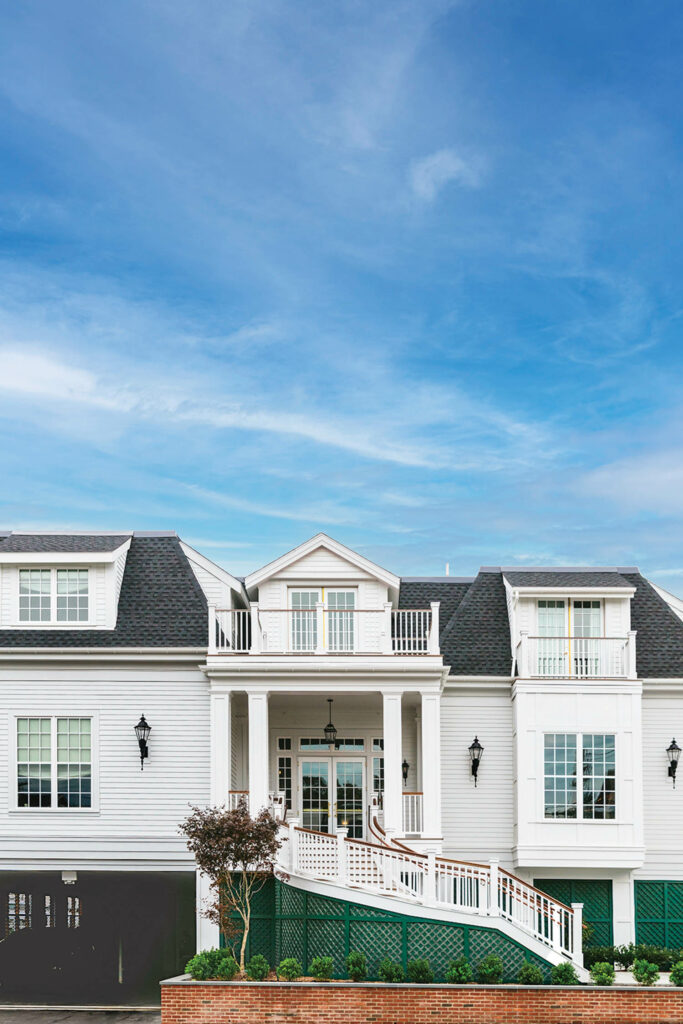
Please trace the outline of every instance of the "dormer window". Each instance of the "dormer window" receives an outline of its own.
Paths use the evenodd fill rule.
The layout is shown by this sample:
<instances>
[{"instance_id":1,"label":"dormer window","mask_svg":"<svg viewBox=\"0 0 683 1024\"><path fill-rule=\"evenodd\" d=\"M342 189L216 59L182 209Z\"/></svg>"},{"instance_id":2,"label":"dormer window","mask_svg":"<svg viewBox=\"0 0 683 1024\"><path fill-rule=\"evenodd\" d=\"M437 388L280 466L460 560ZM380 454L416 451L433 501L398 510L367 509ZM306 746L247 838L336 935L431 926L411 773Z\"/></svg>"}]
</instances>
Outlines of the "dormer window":
<instances>
[{"instance_id":1,"label":"dormer window","mask_svg":"<svg viewBox=\"0 0 683 1024\"><path fill-rule=\"evenodd\" d=\"M87 623L89 619L89 572L87 568L19 569L19 622L66 623L80 622Z\"/></svg>"}]
</instances>

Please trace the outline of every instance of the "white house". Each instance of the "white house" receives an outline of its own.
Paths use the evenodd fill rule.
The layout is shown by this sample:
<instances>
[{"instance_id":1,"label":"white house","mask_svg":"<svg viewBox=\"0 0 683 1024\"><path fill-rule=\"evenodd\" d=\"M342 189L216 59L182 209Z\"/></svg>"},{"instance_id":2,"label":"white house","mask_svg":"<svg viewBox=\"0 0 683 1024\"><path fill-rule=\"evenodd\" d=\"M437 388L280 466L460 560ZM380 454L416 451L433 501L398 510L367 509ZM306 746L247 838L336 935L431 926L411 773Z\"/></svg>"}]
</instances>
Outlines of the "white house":
<instances>
[{"instance_id":1,"label":"white house","mask_svg":"<svg viewBox=\"0 0 683 1024\"><path fill-rule=\"evenodd\" d=\"M681 603L630 568L482 568L475 577L400 578L322 533L240 580L170 534L45 534L14 532L0 536L0 1000L107 1002L155 1001L158 978L179 971L194 948L217 944L217 932L198 911L204 891L177 828L191 805L248 803L252 814L267 806L283 819L281 861L288 880L265 893L254 923L253 946L273 958L331 953L340 961L347 948L365 948L369 957L429 955L436 967L454 956L500 951L513 975L526 957L545 967L568 958L580 968L582 920L597 944L637 941L683 946L683 797L669 771L673 736L683 733L683 627ZM151 728L144 760L134 729L142 715Z\"/></svg>"}]
</instances>

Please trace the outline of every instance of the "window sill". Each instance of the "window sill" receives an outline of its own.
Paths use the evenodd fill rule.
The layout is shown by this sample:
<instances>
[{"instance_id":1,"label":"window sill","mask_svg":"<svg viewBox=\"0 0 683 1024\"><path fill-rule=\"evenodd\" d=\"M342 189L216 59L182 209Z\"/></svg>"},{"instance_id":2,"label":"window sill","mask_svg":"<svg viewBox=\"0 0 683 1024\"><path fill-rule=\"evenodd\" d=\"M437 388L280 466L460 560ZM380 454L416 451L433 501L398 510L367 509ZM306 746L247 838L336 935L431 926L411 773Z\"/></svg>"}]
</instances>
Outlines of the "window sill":
<instances>
[{"instance_id":1,"label":"window sill","mask_svg":"<svg viewBox=\"0 0 683 1024\"><path fill-rule=\"evenodd\" d=\"M99 807L83 808L66 808L44 807L45 808L30 807L22 808L14 807L9 809L8 813L11 815L45 816L43 815L67 815L71 814L84 815L91 815L101 813Z\"/></svg>"}]
</instances>

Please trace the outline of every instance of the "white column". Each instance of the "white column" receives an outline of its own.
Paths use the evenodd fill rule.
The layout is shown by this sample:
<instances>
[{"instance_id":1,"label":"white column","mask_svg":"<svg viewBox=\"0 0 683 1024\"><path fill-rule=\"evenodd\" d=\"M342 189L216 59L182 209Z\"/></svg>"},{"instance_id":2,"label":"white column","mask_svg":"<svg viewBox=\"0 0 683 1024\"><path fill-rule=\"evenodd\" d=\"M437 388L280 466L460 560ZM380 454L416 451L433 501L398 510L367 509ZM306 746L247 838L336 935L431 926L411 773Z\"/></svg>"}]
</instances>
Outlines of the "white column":
<instances>
[{"instance_id":1,"label":"white column","mask_svg":"<svg viewBox=\"0 0 683 1024\"><path fill-rule=\"evenodd\" d=\"M197 871L196 876L196 952L219 947L220 933L218 925L203 916L202 911L206 905L212 898L212 893L207 876Z\"/></svg>"},{"instance_id":2,"label":"white column","mask_svg":"<svg viewBox=\"0 0 683 1024\"><path fill-rule=\"evenodd\" d=\"M440 838L442 834L441 825L441 764L440 719L440 693L423 693L421 698L422 752L423 825L425 838Z\"/></svg>"},{"instance_id":3,"label":"white column","mask_svg":"<svg viewBox=\"0 0 683 1024\"><path fill-rule=\"evenodd\" d=\"M221 806L228 803L228 794L231 787L231 693L211 693L210 702L210 802L212 806Z\"/></svg>"},{"instance_id":4,"label":"white column","mask_svg":"<svg viewBox=\"0 0 683 1024\"><path fill-rule=\"evenodd\" d=\"M248 736L249 758L249 812L254 818L263 808L268 806L269 786L269 756L268 695L267 691L248 691Z\"/></svg>"},{"instance_id":5,"label":"white column","mask_svg":"<svg viewBox=\"0 0 683 1024\"><path fill-rule=\"evenodd\" d=\"M403 832L402 821L402 724L401 717L402 693L391 692L383 694L384 780L384 827L387 832L399 833Z\"/></svg>"}]
</instances>

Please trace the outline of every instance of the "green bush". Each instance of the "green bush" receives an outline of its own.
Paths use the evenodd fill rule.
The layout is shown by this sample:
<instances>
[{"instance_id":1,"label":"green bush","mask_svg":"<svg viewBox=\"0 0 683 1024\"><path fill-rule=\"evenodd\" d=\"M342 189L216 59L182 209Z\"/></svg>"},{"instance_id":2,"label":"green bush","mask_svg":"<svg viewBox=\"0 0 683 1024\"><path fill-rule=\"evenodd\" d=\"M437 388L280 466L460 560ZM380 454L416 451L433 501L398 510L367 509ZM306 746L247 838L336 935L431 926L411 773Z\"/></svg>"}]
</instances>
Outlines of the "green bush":
<instances>
[{"instance_id":1,"label":"green bush","mask_svg":"<svg viewBox=\"0 0 683 1024\"><path fill-rule=\"evenodd\" d=\"M634 947L634 960L645 960L656 965L660 971L669 971L673 963L680 958L678 952L665 948L642 944L638 944Z\"/></svg>"},{"instance_id":2,"label":"green bush","mask_svg":"<svg viewBox=\"0 0 683 1024\"><path fill-rule=\"evenodd\" d=\"M434 982L434 973L428 959L417 959L407 962L407 974L409 982L420 984L430 983Z\"/></svg>"},{"instance_id":3,"label":"green bush","mask_svg":"<svg viewBox=\"0 0 683 1024\"><path fill-rule=\"evenodd\" d=\"M270 971L270 966L265 957L261 954L255 954L246 964L245 970L248 978L254 981L261 981L266 979Z\"/></svg>"},{"instance_id":4,"label":"green bush","mask_svg":"<svg viewBox=\"0 0 683 1024\"><path fill-rule=\"evenodd\" d=\"M195 980L219 979L224 980L231 980L238 973L239 969L230 951L226 949L210 949L196 954L188 962L185 969Z\"/></svg>"},{"instance_id":5,"label":"green bush","mask_svg":"<svg viewBox=\"0 0 683 1024\"><path fill-rule=\"evenodd\" d=\"M473 969L465 957L460 957L458 960L451 960L445 973L445 979L448 984L466 984L471 983L474 979Z\"/></svg>"},{"instance_id":6,"label":"green bush","mask_svg":"<svg viewBox=\"0 0 683 1024\"><path fill-rule=\"evenodd\" d=\"M346 970L349 977L356 982L360 982L366 979L367 975L367 963L365 954L358 951L351 951L347 956L345 962Z\"/></svg>"},{"instance_id":7,"label":"green bush","mask_svg":"<svg viewBox=\"0 0 683 1024\"><path fill-rule=\"evenodd\" d=\"M613 964L606 962L598 962L593 964L590 970L590 975L592 980L595 985L613 985L615 973Z\"/></svg>"},{"instance_id":8,"label":"green bush","mask_svg":"<svg viewBox=\"0 0 683 1024\"><path fill-rule=\"evenodd\" d=\"M635 959L633 966L633 974L638 984L645 986L651 986L656 984L660 975L658 965L643 959Z\"/></svg>"},{"instance_id":9,"label":"green bush","mask_svg":"<svg viewBox=\"0 0 683 1024\"><path fill-rule=\"evenodd\" d=\"M278 976L288 981L293 981L301 977L303 972L301 964L294 958L290 957L282 960L279 965L277 971Z\"/></svg>"},{"instance_id":10,"label":"green bush","mask_svg":"<svg viewBox=\"0 0 683 1024\"><path fill-rule=\"evenodd\" d=\"M334 971L334 962L332 956L320 956L313 958L309 966L309 974L320 981L331 979Z\"/></svg>"},{"instance_id":11,"label":"green bush","mask_svg":"<svg viewBox=\"0 0 683 1024\"><path fill-rule=\"evenodd\" d=\"M524 985L540 985L544 983L544 975L540 968L534 964L526 962L522 966L519 971L517 977L517 983Z\"/></svg>"},{"instance_id":12,"label":"green bush","mask_svg":"<svg viewBox=\"0 0 683 1024\"><path fill-rule=\"evenodd\" d=\"M489 954L478 964L477 974L479 982L485 984L498 984L502 982L503 974L503 963L500 957L494 954Z\"/></svg>"},{"instance_id":13,"label":"green bush","mask_svg":"<svg viewBox=\"0 0 683 1024\"><path fill-rule=\"evenodd\" d=\"M614 960L619 966L625 970L628 970L632 965L635 959L635 947L633 943L622 945L614 948Z\"/></svg>"},{"instance_id":14,"label":"green bush","mask_svg":"<svg viewBox=\"0 0 683 1024\"><path fill-rule=\"evenodd\" d=\"M586 968L590 969L594 964L598 963L607 962L611 964L615 962L616 951L614 946L594 946L587 948L584 952L584 964Z\"/></svg>"},{"instance_id":15,"label":"green bush","mask_svg":"<svg viewBox=\"0 0 683 1024\"><path fill-rule=\"evenodd\" d=\"M405 979L405 974L401 965L392 961L390 958L385 958L378 964L378 974L380 979L386 983L402 983Z\"/></svg>"},{"instance_id":16,"label":"green bush","mask_svg":"<svg viewBox=\"0 0 683 1024\"><path fill-rule=\"evenodd\" d=\"M678 987L683 986L683 959L673 965L671 969L670 980L671 984Z\"/></svg>"},{"instance_id":17,"label":"green bush","mask_svg":"<svg viewBox=\"0 0 683 1024\"><path fill-rule=\"evenodd\" d=\"M551 969L551 983L555 985L575 985L579 983L578 975L572 963L565 962L555 965Z\"/></svg>"}]
</instances>

